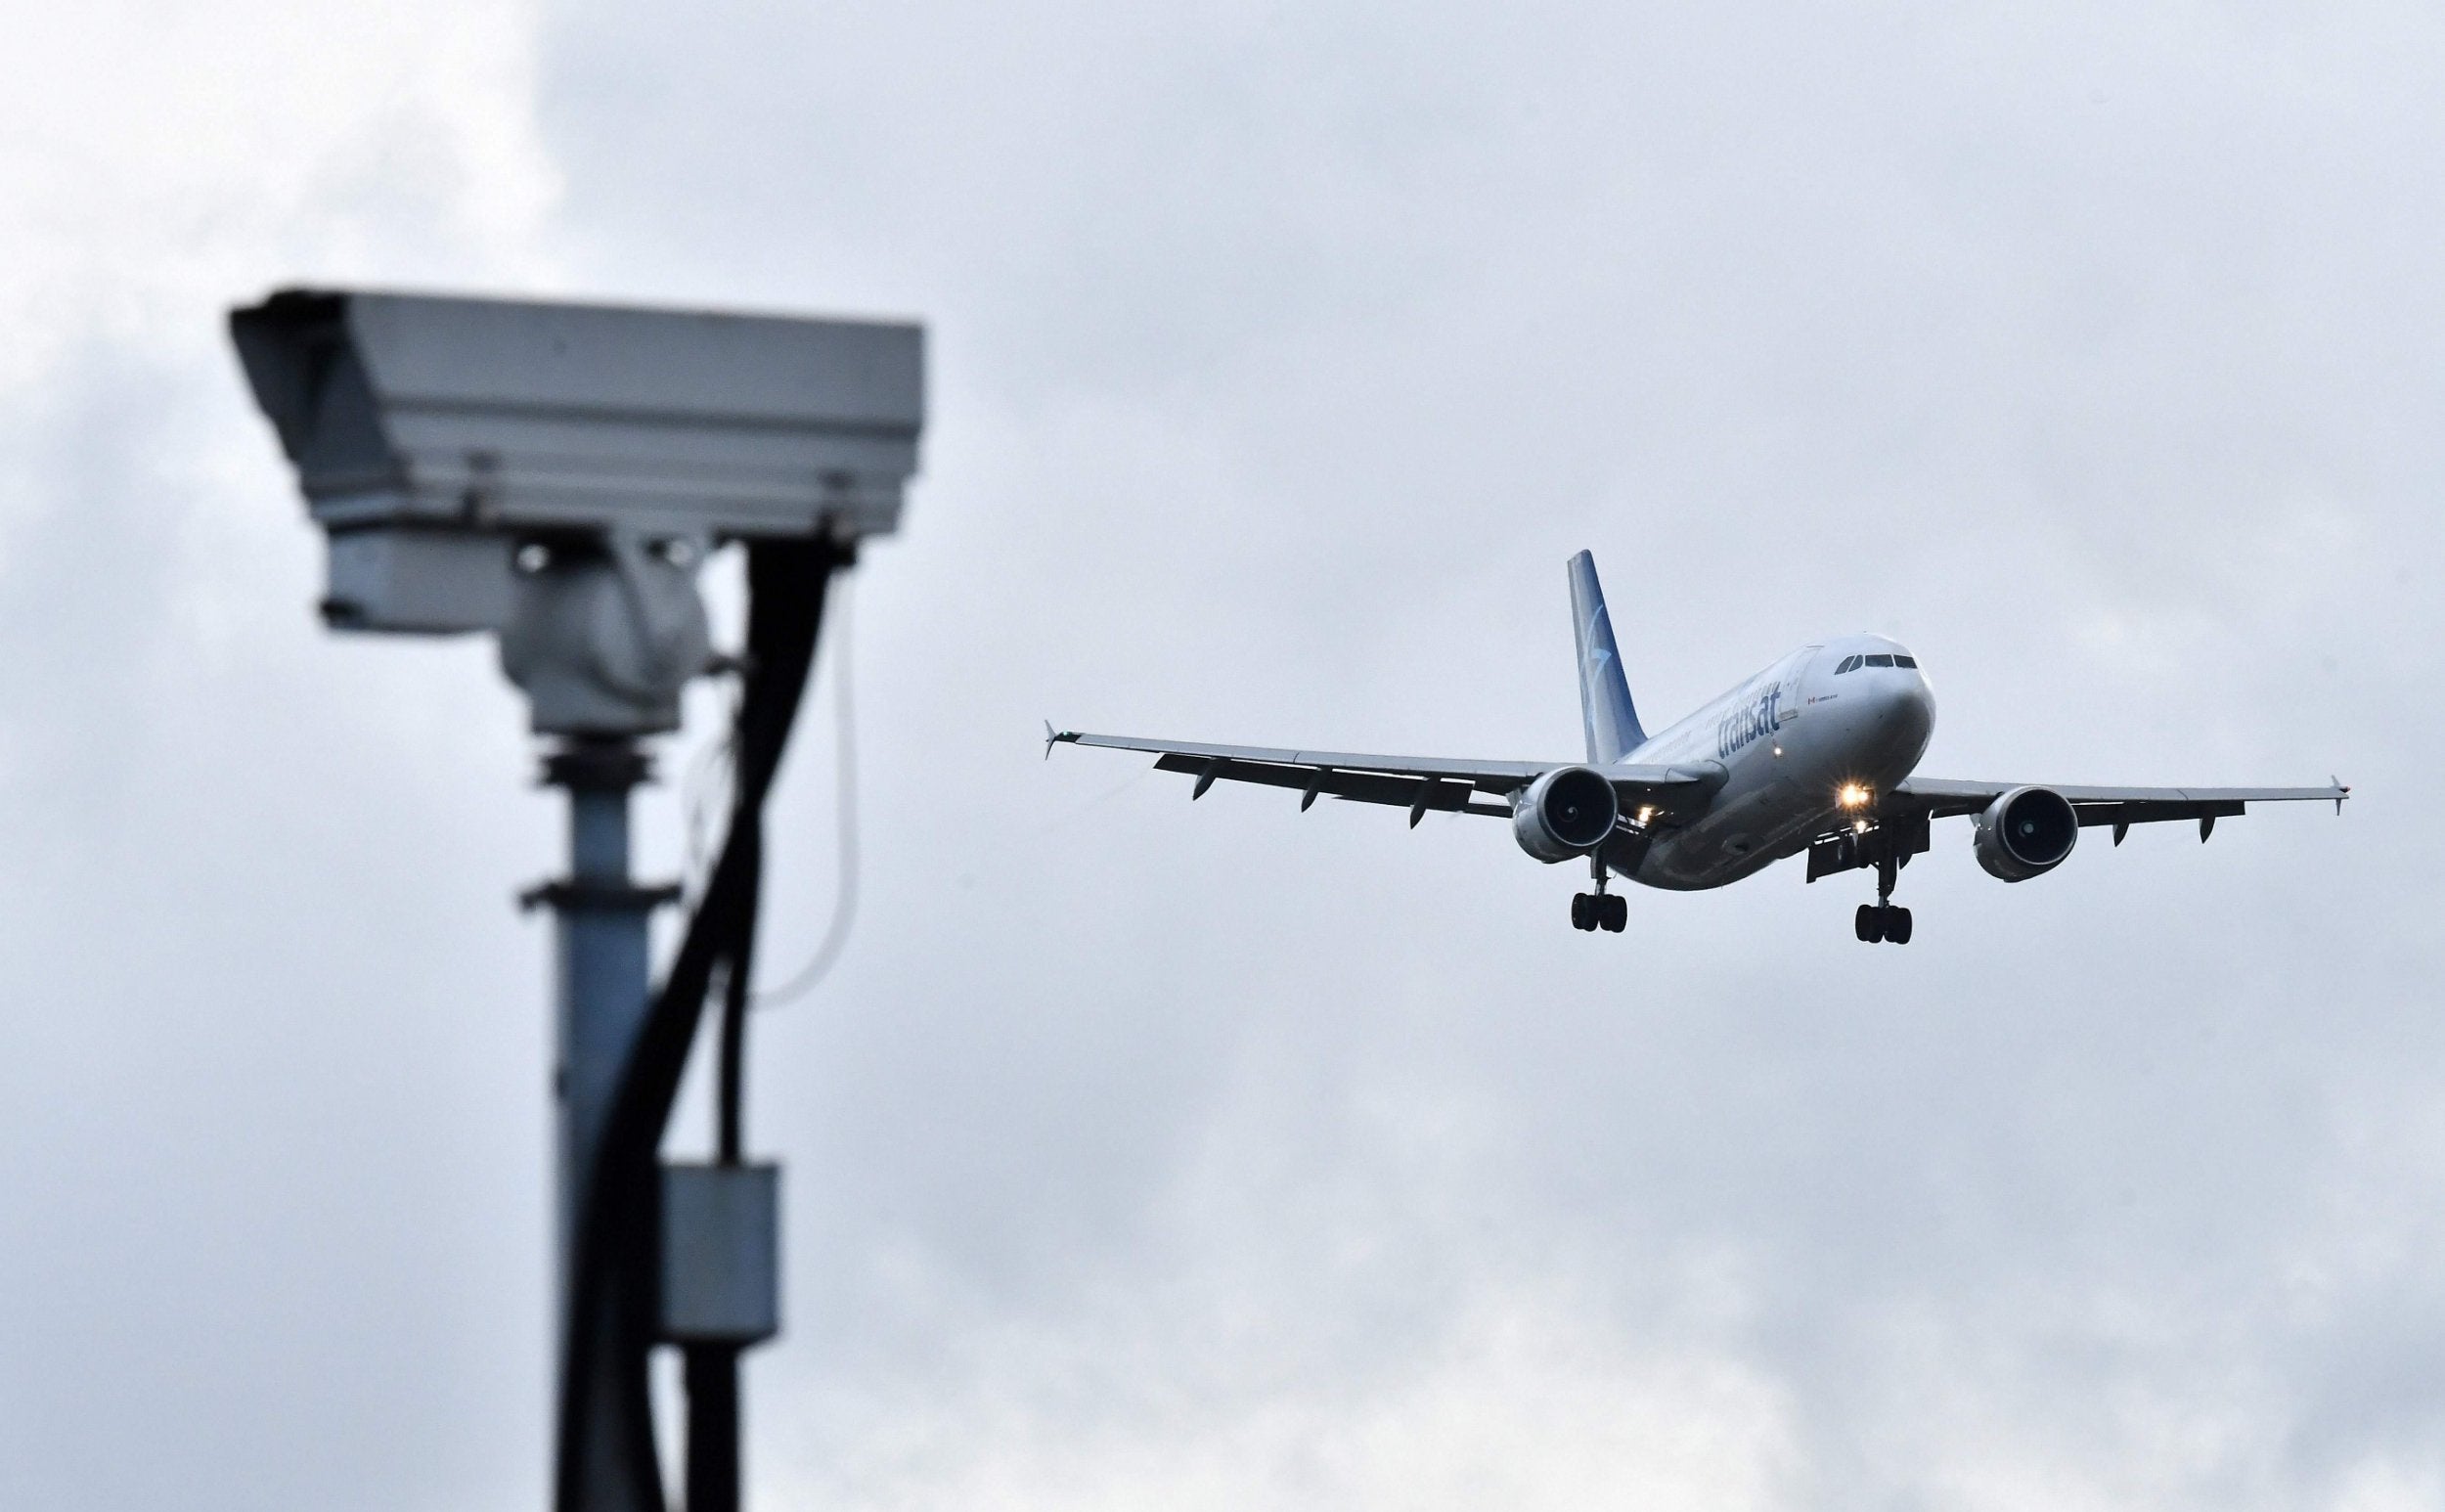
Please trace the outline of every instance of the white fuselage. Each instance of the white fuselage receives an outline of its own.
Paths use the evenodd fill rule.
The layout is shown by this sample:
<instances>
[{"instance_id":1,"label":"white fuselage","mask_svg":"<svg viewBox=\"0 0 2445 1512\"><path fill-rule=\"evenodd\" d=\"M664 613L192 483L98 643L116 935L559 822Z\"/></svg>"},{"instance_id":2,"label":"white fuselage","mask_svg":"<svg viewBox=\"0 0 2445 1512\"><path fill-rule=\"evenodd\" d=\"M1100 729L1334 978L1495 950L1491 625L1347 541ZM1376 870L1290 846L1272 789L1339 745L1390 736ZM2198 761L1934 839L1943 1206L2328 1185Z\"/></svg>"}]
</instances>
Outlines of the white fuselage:
<instances>
[{"instance_id":1,"label":"white fuselage","mask_svg":"<svg viewBox=\"0 0 2445 1512\"><path fill-rule=\"evenodd\" d=\"M1720 764L1727 776L1704 812L1685 824L1661 829L1629 875L1646 886L1696 891L1731 883L1806 847L1812 838L1848 823L1881 793L1909 776L1927 748L1935 711L1927 682L1905 648L1882 637L1861 635L1796 650L1623 756L1625 765ZM1871 665L1867 658L1912 662L1906 665ZM1845 787L1854 789L1852 807L1842 802ZM1853 657L1861 663L1838 673Z\"/></svg>"}]
</instances>

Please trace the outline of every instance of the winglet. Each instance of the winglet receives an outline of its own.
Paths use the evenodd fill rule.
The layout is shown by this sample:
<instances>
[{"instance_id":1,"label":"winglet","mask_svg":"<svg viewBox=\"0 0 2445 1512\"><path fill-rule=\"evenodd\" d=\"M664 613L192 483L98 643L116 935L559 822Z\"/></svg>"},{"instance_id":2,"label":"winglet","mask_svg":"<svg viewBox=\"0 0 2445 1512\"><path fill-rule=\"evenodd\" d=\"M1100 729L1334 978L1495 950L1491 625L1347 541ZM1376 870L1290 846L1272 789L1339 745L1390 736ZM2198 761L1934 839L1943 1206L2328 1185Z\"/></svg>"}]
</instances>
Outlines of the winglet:
<instances>
[{"instance_id":1,"label":"winglet","mask_svg":"<svg viewBox=\"0 0 2445 1512\"><path fill-rule=\"evenodd\" d=\"M1045 722L1045 759L1048 760L1053 744L1066 741L1073 742L1077 739L1076 732L1055 732L1048 720Z\"/></svg>"},{"instance_id":2,"label":"winglet","mask_svg":"<svg viewBox=\"0 0 2445 1512\"><path fill-rule=\"evenodd\" d=\"M2335 814L2339 817L2342 811L2343 802L2350 794L2350 786L2340 783L2338 776L2331 774L2330 784L2339 790L2334 800Z\"/></svg>"}]
</instances>

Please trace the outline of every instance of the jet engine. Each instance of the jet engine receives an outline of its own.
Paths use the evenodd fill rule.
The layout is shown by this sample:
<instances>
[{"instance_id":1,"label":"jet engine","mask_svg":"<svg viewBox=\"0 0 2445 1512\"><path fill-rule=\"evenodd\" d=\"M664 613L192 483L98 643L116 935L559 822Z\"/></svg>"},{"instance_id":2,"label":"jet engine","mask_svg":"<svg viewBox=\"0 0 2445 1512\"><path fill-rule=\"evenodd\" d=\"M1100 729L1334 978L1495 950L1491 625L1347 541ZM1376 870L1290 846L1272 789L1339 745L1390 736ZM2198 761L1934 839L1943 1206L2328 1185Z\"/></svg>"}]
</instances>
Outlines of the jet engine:
<instances>
[{"instance_id":1,"label":"jet engine","mask_svg":"<svg viewBox=\"0 0 2445 1512\"><path fill-rule=\"evenodd\" d=\"M1549 865L1582 856L1596 849L1613 833L1619 819L1618 797L1610 780L1595 769L1578 765L1546 772L1514 797L1514 834L1524 851Z\"/></svg>"},{"instance_id":2,"label":"jet engine","mask_svg":"<svg viewBox=\"0 0 2445 1512\"><path fill-rule=\"evenodd\" d=\"M2071 852L2079 830L2078 817L2070 803L2054 790L2034 786L2012 789L2001 794L1975 819L1975 845L1978 862L1990 874L2009 883L2032 878L2060 865Z\"/></svg>"}]
</instances>

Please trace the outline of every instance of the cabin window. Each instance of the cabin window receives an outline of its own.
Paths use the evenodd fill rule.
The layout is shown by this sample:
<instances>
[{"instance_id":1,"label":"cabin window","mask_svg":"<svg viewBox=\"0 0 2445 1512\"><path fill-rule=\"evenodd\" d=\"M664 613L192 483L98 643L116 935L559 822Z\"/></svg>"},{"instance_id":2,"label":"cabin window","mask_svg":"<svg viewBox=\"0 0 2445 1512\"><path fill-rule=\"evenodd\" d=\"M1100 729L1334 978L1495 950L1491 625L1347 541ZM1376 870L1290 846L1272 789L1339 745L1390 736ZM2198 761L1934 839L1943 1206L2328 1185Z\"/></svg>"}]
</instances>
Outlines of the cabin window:
<instances>
[{"instance_id":1,"label":"cabin window","mask_svg":"<svg viewBox=\"0 0 2445 1512\"><path fill-rule=\"evenodd\" d=\"M1872 667L1890 667L1894 665L1894 659L1892 655L1885 653L1865 655L1864 660L1865 665Z\"/></svg>"},{"instance_id":2,"label":"cabin window","mask_svg":"<svg viewBox=\"0 0 2445 1512\"><path fill-rule=\"evenodd\" d=\"M1858 655L1851 655L1845 658L1838 666L1836 670L1836 675L1841 675L1848 673L1856 669L1862 663L1862 657Z\"/></svg>"}]
</instances>

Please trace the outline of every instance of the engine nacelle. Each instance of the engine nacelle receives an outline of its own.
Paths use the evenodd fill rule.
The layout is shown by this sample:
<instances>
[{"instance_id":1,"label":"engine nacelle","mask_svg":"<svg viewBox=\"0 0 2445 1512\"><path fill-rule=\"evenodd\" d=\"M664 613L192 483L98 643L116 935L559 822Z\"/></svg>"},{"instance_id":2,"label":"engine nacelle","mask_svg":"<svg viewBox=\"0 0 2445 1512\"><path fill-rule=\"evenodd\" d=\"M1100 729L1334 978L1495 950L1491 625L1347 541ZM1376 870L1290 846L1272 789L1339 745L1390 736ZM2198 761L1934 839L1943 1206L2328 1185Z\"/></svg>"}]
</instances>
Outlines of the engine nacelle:
<instances>
[{"instance_id":1,"label":"engine nacelle","mask_svg":"<svg viewBox=\"0 0 2445 1512\"><path fill-rule=\"evenodd\" d=\"M2002 793L1975 819L1975 845L1978 862L1990 874L2009 883L2025 880L2053 869L2068 856L2076 841L2080 823L2072 805L2059 793L2042 787L2021 787Z\"/></svg>"},{"instance_id":2,"label":"engine nacelle","mask_svg":"<svg viewBox=\"0 0 2445 1512\"><path fill-rule=\"evenodd\" d=\"M1549 864L1585 856L1610 838L1620 819L1619 800L1611 781L1599 771L1584 766L1562 767L1544 774L1514 797L1513 828L1518 842L1530 855Z\"/></svg>"}]
</instances>

